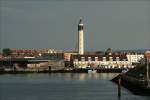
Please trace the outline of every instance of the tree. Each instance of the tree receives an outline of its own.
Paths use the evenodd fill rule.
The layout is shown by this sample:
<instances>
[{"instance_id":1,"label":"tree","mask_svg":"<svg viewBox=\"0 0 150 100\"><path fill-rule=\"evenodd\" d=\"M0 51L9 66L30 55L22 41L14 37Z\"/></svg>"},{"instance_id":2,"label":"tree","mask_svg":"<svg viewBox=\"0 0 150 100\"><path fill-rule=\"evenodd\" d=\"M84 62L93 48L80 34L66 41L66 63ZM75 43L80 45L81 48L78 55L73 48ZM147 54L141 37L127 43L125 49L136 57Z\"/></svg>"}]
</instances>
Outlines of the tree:
<instances>
[{"instance_id":1,"label":"tree","mask_svg":"<svg viewBox=\"0 0 150 100\"><path fill-rule=\"evenodd\" d=\"M108 48L105 52L106 55L111 55L112 53L112 49L110 48Z\"/></svg>"},{"instance_id":2,"label":"tree","mask_svg":"<svg viewBox=\"0 0 150 100\"><path fill-rule=\"evenodd\" d=\"M3 51L3 56L7 56L11 55L12 52L11 49L7 48L4 48Z\"/></svg>"},{"instance_id":3,"label":"tree","mask_svg":"<svg viewBox=\"0 0 150 100\"><path fill-rule=\"evenodd\" d=\"M96 51L96 54L104 54L104 52L102 51Z\"/></svg>"}]
</instances>

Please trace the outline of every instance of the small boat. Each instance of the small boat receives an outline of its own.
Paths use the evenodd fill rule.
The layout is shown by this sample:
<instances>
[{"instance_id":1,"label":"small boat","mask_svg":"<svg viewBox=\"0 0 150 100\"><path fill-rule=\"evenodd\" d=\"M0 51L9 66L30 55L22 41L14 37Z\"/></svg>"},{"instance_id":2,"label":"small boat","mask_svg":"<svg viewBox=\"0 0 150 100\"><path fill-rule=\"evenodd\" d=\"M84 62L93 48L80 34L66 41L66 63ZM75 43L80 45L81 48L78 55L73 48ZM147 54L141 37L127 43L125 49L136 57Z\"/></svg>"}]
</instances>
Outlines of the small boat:
<instances>
[{"instance_id":1,"label":"small boat","mask_svg":"<svg viewBox=\"0 0 150 100\"><path fill-rule=\"evenodd\" d=\"M88 73L97 73L97 70L93 69L88 69Z\"/></svg>"},{"instance_id":2,"label":"small boat","mask_svg":"<svg viewBox=\"0 0 150 100\"><path fill-rule=\"evenodd\" d=\"M128 69L126 68L122 70L122 73L124 73L128 72Z\"/></svg>"}]
</instances>

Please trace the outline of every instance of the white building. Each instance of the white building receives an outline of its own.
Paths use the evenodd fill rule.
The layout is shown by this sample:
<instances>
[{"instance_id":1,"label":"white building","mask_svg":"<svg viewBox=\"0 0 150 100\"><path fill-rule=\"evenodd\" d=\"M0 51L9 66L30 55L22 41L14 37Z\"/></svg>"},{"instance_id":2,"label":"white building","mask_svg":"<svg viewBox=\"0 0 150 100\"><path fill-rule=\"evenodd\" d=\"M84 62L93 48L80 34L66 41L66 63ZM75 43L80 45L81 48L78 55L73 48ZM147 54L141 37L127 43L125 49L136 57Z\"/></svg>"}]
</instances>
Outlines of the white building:
<instances>
[{"instance_id":1,"label":"white building","mask_svg":"<svg viewBox=\"0 0 150 100\"><path fill-rule=\"evenodd\" d=\"M139 54L135 53L133 54L128 54L126 55L129 62L133 64L134 63L140 63L140 60L144 58L144 54Z\"/></svg>"},{"instance_id":2,"label":"white building","mask_svg":"<svg viewBox=\"0 0 150 100\"><path fill-rule=\"evenodd\" d=\"M114 56L109 55L105 56L106 55L72 55L71 60L74 67L79 68L93 67L94 69L94 67L109 68L131 68L133 67L131 63L128 61L126 56L124 55L119 56L113 55Z\"/></svg>"}]
</instances>

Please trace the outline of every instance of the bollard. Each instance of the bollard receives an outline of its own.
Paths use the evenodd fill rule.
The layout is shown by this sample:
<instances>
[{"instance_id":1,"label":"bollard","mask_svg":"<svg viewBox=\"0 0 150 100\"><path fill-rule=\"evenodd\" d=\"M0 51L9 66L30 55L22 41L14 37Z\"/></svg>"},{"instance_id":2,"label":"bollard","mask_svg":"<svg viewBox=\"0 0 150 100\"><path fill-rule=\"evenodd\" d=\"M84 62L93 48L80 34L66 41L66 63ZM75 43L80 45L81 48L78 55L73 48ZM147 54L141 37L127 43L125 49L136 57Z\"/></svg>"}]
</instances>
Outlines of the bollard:
<instances>
[{"instance_id":1,"label":"bollard","mask_svg":"<svg viewBox=\"0 0 150 100\"><path fill-rule=\"evenodd\" d=\"M118 98L121 98L121 76L119 76L118 81Z\"/></svg>"},{"instance_id":2,"label":"bollard","mask_svg":"<svg viewBox=\"0 0 150 100\"><path fill-rule=\"evenodd\" d=\"M49 70L50 73L51 71L51 66L48 66Z\"/></svg>"}]
</instances>

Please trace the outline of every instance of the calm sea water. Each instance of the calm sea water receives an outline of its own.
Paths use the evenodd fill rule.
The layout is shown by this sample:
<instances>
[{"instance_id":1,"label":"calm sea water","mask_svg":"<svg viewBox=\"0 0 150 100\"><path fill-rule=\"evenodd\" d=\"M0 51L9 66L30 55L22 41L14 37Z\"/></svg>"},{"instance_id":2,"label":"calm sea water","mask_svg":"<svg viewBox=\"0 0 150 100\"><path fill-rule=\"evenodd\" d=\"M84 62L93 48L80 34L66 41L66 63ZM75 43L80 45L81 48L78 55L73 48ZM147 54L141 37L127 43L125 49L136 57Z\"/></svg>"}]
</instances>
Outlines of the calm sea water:
<instances>
[{"instance_id":1,"label":"calm sea water","mask_svg":"<svg viewBox=\"0 0 150 100\"><path fill-rule=\"evenodd\" d=\"M10 74L0 75L0 100L119 100L117 96L117 85L108 80L110 80L118 74L108 74L104 73L88 74L84 73L78 74L70 73L60 74L62 73L57 73L55 74L18 74L14 75ZM131 92L124 88L122 88L122 96L120 100L150 100L150 98L149 97L139 96L132 94Z\"/></svg>"}]
</instances>

